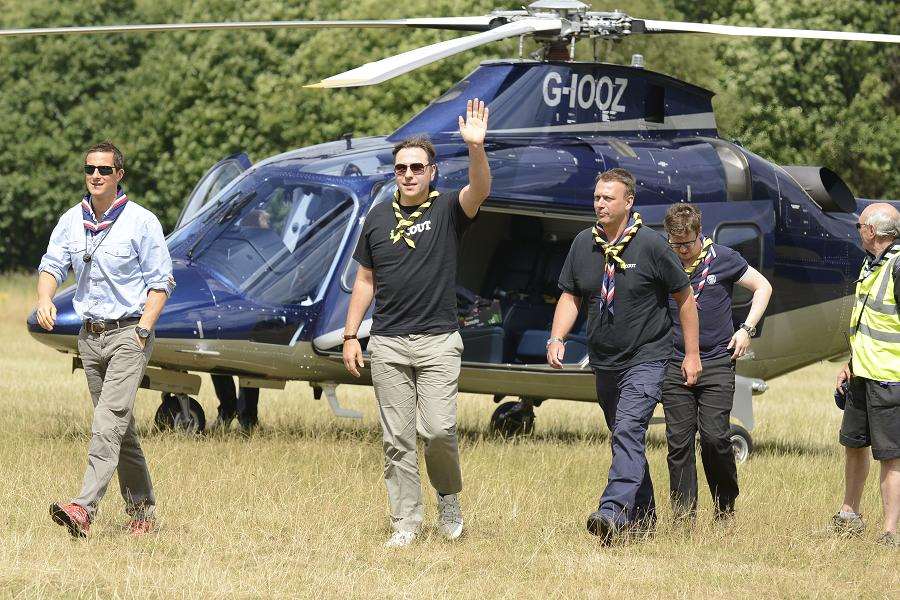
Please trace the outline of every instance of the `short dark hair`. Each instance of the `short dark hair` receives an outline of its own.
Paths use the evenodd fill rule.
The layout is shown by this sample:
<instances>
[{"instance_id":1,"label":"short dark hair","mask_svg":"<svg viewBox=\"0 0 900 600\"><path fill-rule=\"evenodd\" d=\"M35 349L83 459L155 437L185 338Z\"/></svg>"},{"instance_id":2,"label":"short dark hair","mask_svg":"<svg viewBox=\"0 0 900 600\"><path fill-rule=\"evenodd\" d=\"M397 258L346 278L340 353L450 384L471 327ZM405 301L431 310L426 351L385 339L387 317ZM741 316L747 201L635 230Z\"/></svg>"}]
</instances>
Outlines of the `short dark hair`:
<instances>
[{"instance_id":1,"label":"short dark hair","mask_svg":"<svg viewBox=\"0 0 900 600\"><path fill-rule=\"evenodd\" d=\"M428 157L429 163L434 163L436 152L434 146L428 137L424 135L417 135L405 139L396 144L393 149L393 155L395 159L399 151L406 148L418 148L424 150Z\"/></svg>"},{"instance_id":2,"label":"short dark hair","mask_svg":"<svg viewBox=\"0 0 900 600\"><path fill-rule=\"evenodd\" d=\"M595 180L595 184L602 182L618 182L625 185L625 196L635 196L635 189L636 181L634 177L630 172L623 168L614 168L599 174Z\"/></svg>"},{"instance_id":3,"label":"short dark hair","mask_svg":"<svg viewBox=\"0 0 900 600\"><path fill-rule=\"evenodd\" d=\"M92 153L113 153L114 167L118 170L124 170L125 159L123 154L111 141L107 140L91 146L84 154L85 163L88 155Z\"/></svg>"},{"instance_id":4,"label":"short dark hair","mask_svg":"<svg viewBox=\"0 0 900 600\"><path fill-rule=\"evenodd\" d=\"M669 236L680 236L690 234L699 235L701 230L701 222L702 214L699 208L691 204L680 203L671 205L668 209L664 218L664 227Z\"/></svg>"}]
</instances>

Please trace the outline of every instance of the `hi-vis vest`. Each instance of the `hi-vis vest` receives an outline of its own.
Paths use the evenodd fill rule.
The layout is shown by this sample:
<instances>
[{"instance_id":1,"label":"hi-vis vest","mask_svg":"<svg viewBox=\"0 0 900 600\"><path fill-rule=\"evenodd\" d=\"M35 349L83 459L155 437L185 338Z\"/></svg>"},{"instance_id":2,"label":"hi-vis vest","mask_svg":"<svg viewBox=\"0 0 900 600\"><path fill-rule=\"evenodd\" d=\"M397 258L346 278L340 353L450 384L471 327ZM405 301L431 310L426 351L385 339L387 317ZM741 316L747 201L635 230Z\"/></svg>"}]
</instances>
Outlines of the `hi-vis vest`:
<instances>
[{"instance_id":1,"label":"hi-vis vest","mask_svg":"<svg viewBox=\"0 0 900 600\"><path fill-rule=\"evenodd\" d=\"M897 299L894 294L893 269L900 257L900 245L895 245L888 253L880 266L869 273L864 263L856 289L856 303L851 317L850 340L852 355L852 368L854 375L878 381L900 382L900 316L897 311Z\"/></svg>"}]
</instances>

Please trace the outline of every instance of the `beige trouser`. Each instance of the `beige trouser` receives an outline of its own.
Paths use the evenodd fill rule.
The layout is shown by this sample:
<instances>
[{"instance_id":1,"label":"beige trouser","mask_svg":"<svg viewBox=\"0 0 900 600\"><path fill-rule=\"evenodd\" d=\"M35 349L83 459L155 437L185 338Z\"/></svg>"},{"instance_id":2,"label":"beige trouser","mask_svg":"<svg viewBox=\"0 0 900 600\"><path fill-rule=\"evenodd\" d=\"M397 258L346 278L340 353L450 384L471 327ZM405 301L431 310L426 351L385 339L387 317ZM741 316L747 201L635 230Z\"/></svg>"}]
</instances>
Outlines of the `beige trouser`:
<instances>
[{"instance_id":1,"label":"beige trouser","mask_svg":"<svg viewBox=\"0 0 900 600\"><path fill-rule=\"evenodd\" d=\"M134 518L151 518L156 503L146 462L135 429L133 410L136 395L152 351L153 335L148 339L145 348L141 348L134 326L128 326L100 334L93 334L82 328L79 334L78 346L94 408L87 467L81 492L73 502L84 507L92 518L117 468L121 493L126 503L126 512Z\"/></svg>"},{"instance_id":2,"label":"beige trouser","mask_svg":"<svg viewBox=\"0 0 900 600\"><path fill-rule=\"evenodd\" d=\"M431 485L441 494L455 494L463 488L458 452L456 423L457 411L457 394L463 344L459 332L395 336L372 336L369 342L373 386L379 405L385 456L385 476L393 529L400 531L418 531L423 519L423 506L416 448L416 430L425 441L424 455Z\"/></svg>"}]
</instances>

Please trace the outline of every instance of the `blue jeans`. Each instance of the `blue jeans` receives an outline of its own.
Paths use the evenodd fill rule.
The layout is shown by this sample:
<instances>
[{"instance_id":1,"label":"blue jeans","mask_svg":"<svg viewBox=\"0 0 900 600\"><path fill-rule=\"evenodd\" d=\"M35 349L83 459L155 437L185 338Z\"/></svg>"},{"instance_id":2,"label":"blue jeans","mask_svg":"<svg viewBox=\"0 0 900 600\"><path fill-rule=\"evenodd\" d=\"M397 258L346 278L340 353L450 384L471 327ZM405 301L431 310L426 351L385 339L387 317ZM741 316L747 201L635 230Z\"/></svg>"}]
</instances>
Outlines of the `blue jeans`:
<instances>
[{"instance_id":1,"label":"blue jeans","mask_svg":"<svg viewBox=\"0 0 900 600\"><path fill-rule=\"evenodd\" d=\"M656 516L653 486L645 453L647 429L656 405L660 400L662 385L668 360L645 362L622 370L606 370L594 369L598 400L603 410L606 422L611 432L612 461L606 487L600 499L600 512L622 527L637 521L654 521Z\"/></svg>"}]
</instances>

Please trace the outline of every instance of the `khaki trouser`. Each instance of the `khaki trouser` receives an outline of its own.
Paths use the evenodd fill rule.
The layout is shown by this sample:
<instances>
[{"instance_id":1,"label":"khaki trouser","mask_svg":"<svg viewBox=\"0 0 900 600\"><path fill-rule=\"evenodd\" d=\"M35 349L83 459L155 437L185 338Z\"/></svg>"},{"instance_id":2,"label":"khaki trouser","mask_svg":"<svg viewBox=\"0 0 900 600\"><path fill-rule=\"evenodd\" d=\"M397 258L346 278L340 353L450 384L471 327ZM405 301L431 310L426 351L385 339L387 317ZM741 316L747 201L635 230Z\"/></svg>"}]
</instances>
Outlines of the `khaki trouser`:
<instances>
[{"instance_id":1,"label":"khaki trouser","mask_svg":"<svg viewBox=\"0 0 900 600\"><path fill-rule=\"evenodd\" d=\"M126 504L126 513L137 518L151 518L156 503L146 462L135 429L133 410L136 395L152 351L153 335L148 339L144 348L140 346L134 326L128 326L100 334L93 334L82 328L79 334L78 346L94 408L87 467L81 492L73 502L84 507L93 519L99 503L106 491L114 472L118 469L120 489Z\"/></svg>"},{"instance_id":2,"label":"khaki trouser","mask_svg":"<svg viewBox=\"0 0 900 600\"><path fill-rule=\"evenodd\" d=\"M371 369L374 391L379 404L385 459L384 471L393 529L400 531L418 531L423 519L423 506L416 448L417 429L425 443L425 460L431 485L441 494L454 494L462 489L456 429L458 383L463 345L460 333L452 333L396 336L372 336L368 346L371 356Z\"/></svg>"}]
</instances>

